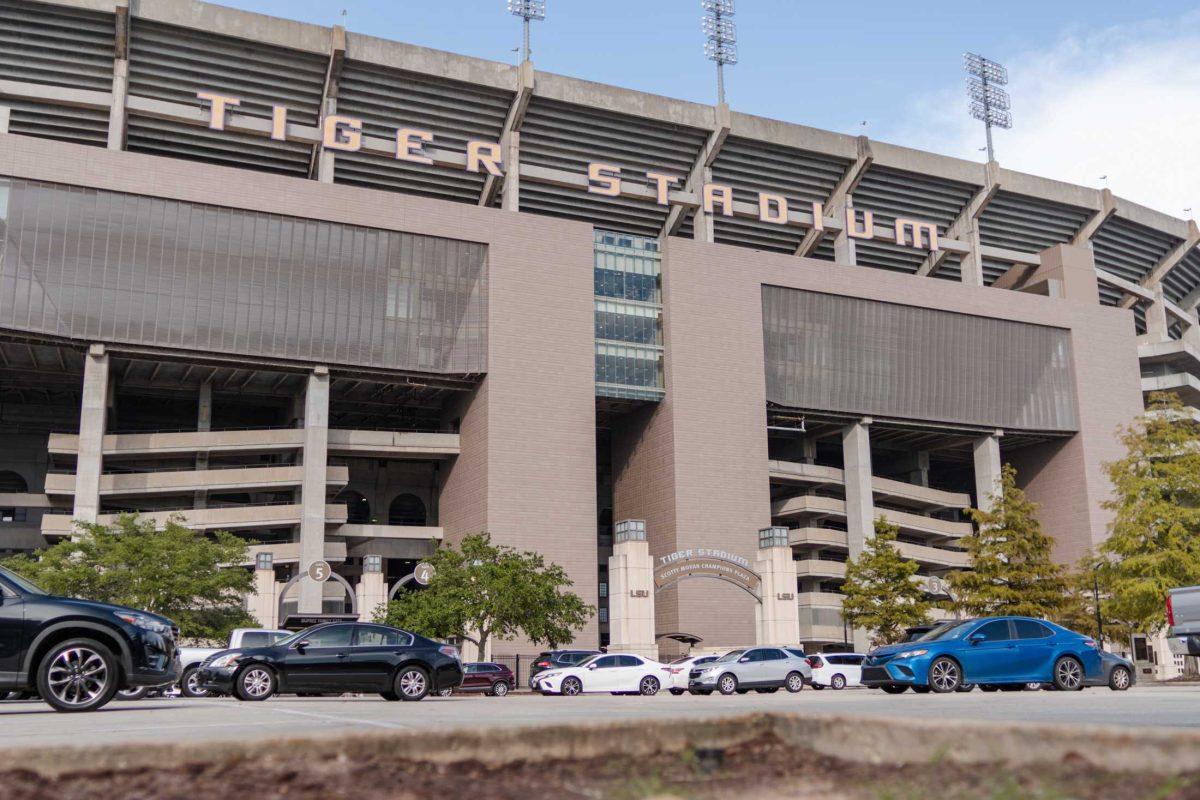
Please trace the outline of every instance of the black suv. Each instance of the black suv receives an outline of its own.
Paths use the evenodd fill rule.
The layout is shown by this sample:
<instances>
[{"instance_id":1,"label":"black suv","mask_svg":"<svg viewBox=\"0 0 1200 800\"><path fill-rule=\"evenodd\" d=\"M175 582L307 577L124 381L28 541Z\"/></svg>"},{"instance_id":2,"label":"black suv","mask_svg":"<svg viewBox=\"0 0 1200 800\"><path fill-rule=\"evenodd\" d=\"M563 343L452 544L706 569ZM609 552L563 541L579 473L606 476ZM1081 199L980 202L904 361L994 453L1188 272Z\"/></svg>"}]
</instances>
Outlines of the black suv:
<instances>
[{"instance_id":1,"label":"black suv","mask_svg":"<svg viewBox=\"0 0 1200 800\"><path fill-rule=\"evenodd\" d=\"M224 650L205 659L197 674L197 684L202 689L248 701L262 701L277 693L311 694L354 692L376 692L388 700L417 701L434 692L457 688L463 681L463 668L456 648L400 629L369 623L327 623L311 627L265 647Z\"/></svg>"},{"instance_id":2,"label":"black suv","mask_svg":"<svg viewBox=\"0 0 1200 800\"><path fill-rule=\"evenodd\" d=\"M581 649L577 650L557 650L542 652L530 667L528 684L530 689L535 689L534 680L538 674L549 669L575 666L594 655L599 655L601 651Z\"/></svg>"},{"instance_id":3,"label":"black suv","mask_svg":"<svg viewBox=\"0 0 1200 800\"><path fill-rule=\"evenodd\" d=\"M108 703L119 690L173 683L180 676L176 644L179 629L169 620L149 613L115 605L50 595L25 579L0 566L0 690L35 691L57 711L72 712L96 710Z\"/></svg>"}]
</instances>

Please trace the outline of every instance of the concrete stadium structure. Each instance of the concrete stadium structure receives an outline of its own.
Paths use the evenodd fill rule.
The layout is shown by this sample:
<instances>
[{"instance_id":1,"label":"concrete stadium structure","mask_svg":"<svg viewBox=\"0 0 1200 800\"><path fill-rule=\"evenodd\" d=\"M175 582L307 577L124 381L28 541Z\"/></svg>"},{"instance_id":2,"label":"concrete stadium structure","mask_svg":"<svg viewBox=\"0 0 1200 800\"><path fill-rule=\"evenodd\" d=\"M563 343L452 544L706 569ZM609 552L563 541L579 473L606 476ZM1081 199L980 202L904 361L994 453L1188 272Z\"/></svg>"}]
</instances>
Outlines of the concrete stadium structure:
<instances>
[{"instance_id":1,"label":"concrete stadium structure","mask_svg":"<svg viewBox=\"0 0 1200 800\"><path fill-rule=\"evenodd\" d=\"M854 639L839 616L844 561L862 550L878 515L900 527L899 549L919 563L932 593L945 573L964 564L965 507L986 503L1004 461L1016 466L1065 562L1074 560L1106 536L1104 462L1121 454L1115 431L1141 412L1144 393L1165 388L1200 406L1200 233L1195 225L1092 189L836 133L484 60L183 0L0 0L0 551L22 551L71 534L74 520L109 522L121 511L180 516L198 530L230 529L252 540L259 594L247 602L265 625L291 613L369 613L438 544L478 530L562 564L599 613L576 642L673 652L676 633L715 647L782 637L817 649ZM322 584L303 576L322 558L337 578Z\"/></svg>"}]
</instances>

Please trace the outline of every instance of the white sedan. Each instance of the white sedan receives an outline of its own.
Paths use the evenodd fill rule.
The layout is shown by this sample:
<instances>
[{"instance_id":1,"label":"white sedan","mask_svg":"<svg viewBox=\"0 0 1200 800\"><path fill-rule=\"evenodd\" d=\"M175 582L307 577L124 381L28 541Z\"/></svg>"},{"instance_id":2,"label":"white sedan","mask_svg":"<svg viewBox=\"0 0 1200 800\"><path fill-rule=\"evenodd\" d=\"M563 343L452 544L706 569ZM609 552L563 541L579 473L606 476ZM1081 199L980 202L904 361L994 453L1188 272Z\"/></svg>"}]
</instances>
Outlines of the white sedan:
<instances>
[{"instance_id":1,"label":"white sedan","mask_svg":"<svg viewBox=\"0 0 1200 800\"><path fill-rule=\"evenodd\" d=\"M631 693L652 696L658 692L667 673L663 664L633 654L601 654L590 658L575 666L548 670L535 676L535 689L545 694L557 694L572 696L587 692Z\"/></svg>"},{"instance_id":2,"label":"white sedan","mask_svg":"<svg viewBox=\"0 0 1200 800\"><path fill-rule=\"evenodd\" d=\"M672 695L682 695L687 691L690 675L693 669L697 669L704 665L710 664L718 659L717 654L684 657L673 661L664 668L668 674L664 685L668 688Z\"/></svg>"}]
</instances>

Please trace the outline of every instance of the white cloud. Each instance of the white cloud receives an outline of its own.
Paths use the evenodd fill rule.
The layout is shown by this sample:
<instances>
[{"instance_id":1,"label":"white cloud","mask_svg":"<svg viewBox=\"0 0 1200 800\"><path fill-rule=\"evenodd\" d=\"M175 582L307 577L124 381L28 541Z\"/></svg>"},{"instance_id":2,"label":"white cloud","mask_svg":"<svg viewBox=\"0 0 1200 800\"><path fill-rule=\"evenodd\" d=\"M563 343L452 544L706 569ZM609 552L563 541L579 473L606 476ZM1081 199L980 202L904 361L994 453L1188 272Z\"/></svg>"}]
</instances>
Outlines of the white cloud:
<instances>
[{"instance_id":1,"label":"white cloud","mask_svg":"<svg viewBox=\"0 0 1200 800\"><path fill-rule=\"evenodd\" d=\"M1175 20L1162 20L1085 35L1066 35L1050 51L991 55L1006 61L1010 73L1014 129L994 132L997 160L1007 168L1093 187L1104 186L1101 176L1108 175L1108 185L1117 195L1175 216L1200 216L1200 11ZM895 130L892 141L974 160L984 161L982 125L968 117L962 84L917 103L914 115Z\"/></svg>"}]
</instances>

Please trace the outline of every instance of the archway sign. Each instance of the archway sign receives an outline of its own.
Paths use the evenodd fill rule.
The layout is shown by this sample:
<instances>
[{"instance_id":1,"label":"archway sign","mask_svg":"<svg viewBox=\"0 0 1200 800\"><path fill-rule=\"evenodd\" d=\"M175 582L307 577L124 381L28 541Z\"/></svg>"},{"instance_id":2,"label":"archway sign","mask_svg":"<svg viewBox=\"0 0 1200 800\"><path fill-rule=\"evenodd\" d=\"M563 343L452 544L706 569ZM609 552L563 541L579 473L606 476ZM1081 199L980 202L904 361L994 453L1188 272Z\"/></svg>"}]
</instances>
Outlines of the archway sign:
<instances>
[{"instance_id":1,"label":"archway sign","mask_svg":"<svg viewBox=\"0 0 1200 800\"><path fill-rule=\"evenodd\" d=\"M707 548L694 548L674 552L657 559L653 576L656 593L683 580L691 578L708 578L722 580L741 588L761 603L761 576L750 567L749 560L726 551Z\"/></svg>"}]
</instances>

